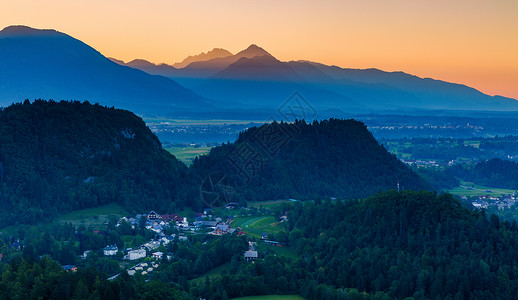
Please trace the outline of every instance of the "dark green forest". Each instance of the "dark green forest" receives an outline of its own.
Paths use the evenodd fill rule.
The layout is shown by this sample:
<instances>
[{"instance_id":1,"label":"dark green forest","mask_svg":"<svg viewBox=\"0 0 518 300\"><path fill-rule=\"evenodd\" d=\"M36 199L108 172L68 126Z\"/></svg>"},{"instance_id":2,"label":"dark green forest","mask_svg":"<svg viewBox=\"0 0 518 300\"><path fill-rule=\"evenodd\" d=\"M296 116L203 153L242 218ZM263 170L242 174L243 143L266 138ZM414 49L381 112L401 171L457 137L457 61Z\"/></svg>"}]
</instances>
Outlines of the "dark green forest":
<instances>
[{"instance_id":1,"label":"dark green forest","mask_svg":"<svg viewBox=\"0 0 518 300\"><path fill-rule=\"evenodd\" d=\"M401 189L432 189L429 185L395 157L379 145L363 123L353 120L330 119L318 122L308 123L304 121L297 121L292 124L284 123L273 123L251 128L241 134L235 143L229 143L212 149L209 155L197 158L191 167L193 175L201 182L207 174L222 173L226 175L227 185L234 186L240 200L260 200L293 198L300 199L312 199L320 197L354 198L365 197L384 190L396 189L399 181Z\"/></svg>"},{"instance_id":2,"label":"dark green forest","mask_svg":"<svg viewBox=\"0 0 518 300\"><path fill-rule=\"evenodd\" d=\"M355 198L368 196L383 190L396 189L399 182L402 189L432 189L427 183L376 142L363 123L352 120L333 119L311 123L297 120L294 124L274 123L252 128L240 134L238 141L213 148L209 155L199 158L188 168L163 149L159 141L140 118L128 111L77 102L60 102L36 100L12 105L0 111L0 227L17 224L35 223L48 220L61 213L118 202L131 212L151 209L173 213L189 206L196 211L228 201L270 200L287 198L312 199L319 197ZM204 185L215 174L225 178L225 185L233 192L222 198L212 185L208 188ZM209 199L202 194L203 189L217 199Z\"/></svg>"},{"instance_id":3,"label":"dark green forest","mask_svg":"<svg viewBox=\"0 0 518 300\"><path fill-rule=\"evenodd\" d=\"M226 299L250 295L299 294L308 299L518 299L518 225L480 211L470 211L451 195L420 191L458 182L433 171L420 172L420 177L376 142L362 122L333 119L317 122L271 123L242 132L237 141L213 148L209 155L198 158L189 169L164 150L156 137L137 116L129 112L87 103L38 101L14 104L0 111L0 226L19 224L11 235L0 234L0 299ZM194 234L186 241L175 240L157 250L172 254L172 260L163 259L156 271L147 275L130 276L124 271L116 279L107 279L120 271L122 252L113 257L103 257L102 247L116 243L122 250L130 244L140 245L154 237L143 222L137 227L111 220L103 230L69 224L19 225L44 221L65 212L117 202L133 213L148 209L171 213L188 206L197 211L209 206L227 202L295 198L305 201L287 202L269 214L277 217L287 211L288 218L283 231L271 237L286 243L297 255L285 256L264 250L253 263L244 260L243 253L254 238L234 235L218 236ZM470 168L454 167L446 170L450 175L490 186L514 188L518 163L493 159ZM199 278L208 271L226 265L220 276ZM76 273L64 272L60 265L75 264L80 268ZM86 259L78 258L86 250L92 250Z\"/></svg>"},{"instance_id":4,"label":"dark green forest","mask_svg":"<svg viewBox=\"0 0 518 300\"><path fill-rule=\"evenodd\" d=\"M60 213L116 202L121 204L132 211L152 207L165 210L172 206L187 175L187 168L162 148L160 142L140 118L128 111L77 102L59 102L38 100L31 103L27 101L4 108L0 112L0 226L38 222L55 216Z\"/></svg>"},{"instance_id":5,"label":"dark green forest","mask_svg":"<svg viewBox=\"0 0 518 300\"><path fill-rule=\"evenodd\" d=\"M72 241L79 239L81 244L90 242L82 236L89 236L88 228L79 230L79 236L70 225L59 225L47 232L25 232L27 244L22 252L11 251L4 263L0 263L0 298L105 299L151 299L155 297L195 299L225 299L249 295L284 294L299 294L308 299L516 299L518 295L518 225L514 222L500 221L498 217L468 210L450 195L427 192L389 191L361 200L296 202L288 207L289 246L297 252L297 259L264 253L253 263L243 261L242 252L246 247L246 239L237 236L213 237L200 235L187 242L175 242L169 245L167 250L176 253L171 261L163 260L158 270L149 277L122 275L113 280L106 280L112 261L103 259L90 266L90 259L78 263L82 266L77 273L65 273L54 260L62 262L67 257L41 246L47 239L51 250L58 239ZM221 276L190 282L205 271L227 262L228 268ZM124 228L112 228L114 232L104 234L104 239L123 234Z\"/></svg>"},{"instance_id":6,"label":"dark green forest","mask_svg":"<svg viewBox=\"0 0 518 300\"><path fill-rule=\"evenodd\" d=\"M495 158L488 160L482 161L473 166L465 166L459 165L449 168L445 172L448 176L460 178L466 181L473 182L481 185L498 188L513 189L518 189L518 163L516 162Z\"/></svg>"}]
</instances>

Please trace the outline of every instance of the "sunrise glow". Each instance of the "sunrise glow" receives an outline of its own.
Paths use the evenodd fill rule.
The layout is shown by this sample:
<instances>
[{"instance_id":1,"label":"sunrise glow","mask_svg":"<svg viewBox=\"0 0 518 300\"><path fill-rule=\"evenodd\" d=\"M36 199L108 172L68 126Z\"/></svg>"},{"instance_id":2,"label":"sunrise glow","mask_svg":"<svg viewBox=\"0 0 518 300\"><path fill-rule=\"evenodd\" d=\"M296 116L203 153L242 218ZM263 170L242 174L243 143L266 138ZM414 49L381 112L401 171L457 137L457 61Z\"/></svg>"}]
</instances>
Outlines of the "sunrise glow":
<instances>
[{"instance_id":1,"label":"sunrise glow","mask_svg":"<svg viewBox=\"0 0 518 300\"><path fill-rule=\"evenodd\" d=\"M275 1L271 0L257 1L248 0L194 1L161 0L143 1L68 1L62 0L34 1L3 0L0 6L0 28L19 24L39 28L51 28L66 33L87 43L105 55L127 61L140 57L156 63L162 62L172 64L192 55L220 47L235 53L255 42L280 60L309 60L350 68L377 68L388 71L402 71L422 77L429 77L471 86L485 93L518 99L518 0L406 1L346 1L338 0L316 1L299 0Z\"/></svg>"}]
</instances>

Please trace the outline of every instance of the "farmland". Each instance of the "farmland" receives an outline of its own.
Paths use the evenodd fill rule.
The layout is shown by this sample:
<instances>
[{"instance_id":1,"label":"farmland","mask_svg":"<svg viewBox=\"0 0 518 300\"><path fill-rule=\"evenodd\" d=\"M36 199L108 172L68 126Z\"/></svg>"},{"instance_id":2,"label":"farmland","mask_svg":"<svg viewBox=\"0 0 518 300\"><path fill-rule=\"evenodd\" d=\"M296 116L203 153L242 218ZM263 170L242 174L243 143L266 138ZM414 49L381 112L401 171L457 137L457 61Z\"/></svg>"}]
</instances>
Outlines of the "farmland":
<instances>
[{"instance_id":1,"label":"farmland","mask_svg":"<svg viewBox=\"0 0 518 300\"><path fill-rule=\"evenodd\" d=\"M192 164L193 160L198 156L208 154L210 150L213 147L168 147L170 148L166 148L166 150L176 157L179 160L188 166Z\"/></svg>"}]
</instances>

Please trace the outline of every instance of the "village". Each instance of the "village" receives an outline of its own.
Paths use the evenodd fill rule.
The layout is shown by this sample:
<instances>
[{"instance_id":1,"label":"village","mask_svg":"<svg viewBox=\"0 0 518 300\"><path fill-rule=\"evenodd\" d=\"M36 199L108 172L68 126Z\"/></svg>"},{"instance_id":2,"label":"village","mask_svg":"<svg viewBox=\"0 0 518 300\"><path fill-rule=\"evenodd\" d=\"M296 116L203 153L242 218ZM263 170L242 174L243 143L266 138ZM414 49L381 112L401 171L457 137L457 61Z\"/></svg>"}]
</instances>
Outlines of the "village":
<instances>
[{"instance_id":1,"label":"village","mask_svg":"<svg viewBox=\"0 0 518 300\"><path fill-rule=\"evenodd\" d=\"M171 251L167 251L173 243L181 243L187 241L192 236L207 235L215 237L229 235L246 236L248 240L248 249L239 255L246 261L252 262L261 256L257 248L258 241L266 245L280 247L286 246L285 242L271 240L271 235L266 231L261 233L259 239L256 234L251 240L245 231L249 225L244 225L245 229L235 225L235 216L231 213L244 211L248 209L240 207L238 203L231 202L218 209L218 213L208 208L201 213L196 213L189 217L178 214L159 214L154 211L144 214L137 214L131 217L125 216L118 219L115 227L128 226L134 230L143 227L153 233L153 237L136 247L126 248L114 244L106 245L103 249L102 253L104 257L119 261L122 271L108 278L115 279L123 272L127 272L131 276L136 274L148 275L155 271L163 260L170 260L174 257L175 253ZM277 224L288 221L286 210L279 218L275 220L269 216ZM62 268L66 271L75 272L79 268L75 265L63 265ZM86 250L80 258L86 259L92 251Z\"/></svg>"},{"instance_id":2,"label":"village","mask_svg":"<svg viewBox=\"0 0 518 300\"><path fill-rule=\"evenodd\" d=\"M472 204L474 208L479 209L491 209L491 208L499 210L499 211L509 209L516 204L517 200L514 193L507 195L502 195L497 197L490 195L483 195L485 194L470 197L464 196L460 196L461 200L468 201ZM491 193L490 189L486 192Z\"/></svg>"}]
</instances>

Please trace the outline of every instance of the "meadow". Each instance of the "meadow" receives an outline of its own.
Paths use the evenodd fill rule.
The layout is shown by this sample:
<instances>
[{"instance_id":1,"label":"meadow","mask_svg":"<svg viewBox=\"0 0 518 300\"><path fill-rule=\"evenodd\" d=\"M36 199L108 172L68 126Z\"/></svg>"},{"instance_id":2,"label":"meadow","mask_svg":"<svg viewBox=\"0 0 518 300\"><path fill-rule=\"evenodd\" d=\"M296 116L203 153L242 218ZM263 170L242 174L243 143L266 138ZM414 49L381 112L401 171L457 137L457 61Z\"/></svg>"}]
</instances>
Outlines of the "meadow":
<instances>
[{"instance_id":1,"label":"meadow","mask_svg":"<svg viewBox=\"0 0 518 300\"><path fill-rule=\"evenodd\" d=\"M209 153L212 147L196 147L198 148L192 147L171 147L165 149L173 155L179 160L188 166L192 164L196 156L204 155Z\"/></svg>"},{"instance_id":2,"label":"meadow","mask_svg":"<svg viewBox=\"0 0 518 300\"><path fill-rule=\"evenodd\" d=\"M463 182L459 186L452 189L448 190L448 192L454 195L467 196L490 195L490 196L499 197L499 196L513 194L516 190L509 189L497 188L478 185L470 182Z\"/></svg>"}]
</instances>

